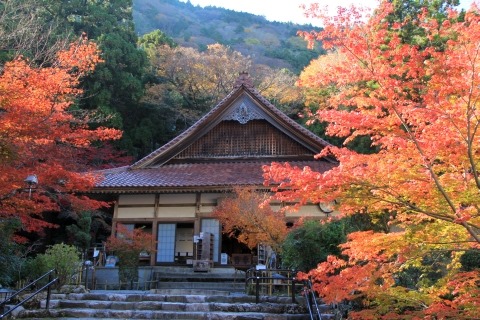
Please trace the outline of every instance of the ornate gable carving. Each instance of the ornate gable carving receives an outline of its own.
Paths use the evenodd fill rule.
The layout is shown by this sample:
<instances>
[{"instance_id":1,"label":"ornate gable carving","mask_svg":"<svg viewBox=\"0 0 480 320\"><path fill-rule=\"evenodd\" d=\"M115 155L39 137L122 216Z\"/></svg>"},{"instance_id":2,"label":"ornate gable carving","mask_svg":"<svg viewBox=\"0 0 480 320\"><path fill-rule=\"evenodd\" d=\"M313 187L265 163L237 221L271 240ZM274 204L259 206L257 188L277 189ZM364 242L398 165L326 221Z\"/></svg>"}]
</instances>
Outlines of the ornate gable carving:
<instances>
[{"instance_id":1,"label":"ornate gable carving","mask_svg":"<svg viewBox=\"0 0 480 320\"><path fill-rule=\"evenodd\" d=\"M230 114L225 117L226 120L233 120L237 121L242 124L246 124L248 121L256 119L264 119L264 117L251 106L247 105L248 104L244 101L235 108L233 110Z\"/></svg>"}]
</instances>

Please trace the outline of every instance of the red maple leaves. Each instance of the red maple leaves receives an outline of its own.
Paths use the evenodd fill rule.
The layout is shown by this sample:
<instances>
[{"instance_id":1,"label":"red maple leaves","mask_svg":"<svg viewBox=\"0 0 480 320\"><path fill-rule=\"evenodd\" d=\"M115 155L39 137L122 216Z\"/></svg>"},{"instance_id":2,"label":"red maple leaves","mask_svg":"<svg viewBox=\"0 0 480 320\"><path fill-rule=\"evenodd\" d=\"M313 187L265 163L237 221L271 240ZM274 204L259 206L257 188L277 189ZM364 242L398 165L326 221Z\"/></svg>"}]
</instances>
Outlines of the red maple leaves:
<instances>
[{"instance_id":1,"label":"red maple leaves","mask_svg":"<svg viewBox=\"0 0 480 320\"><path fill-rule=\"evenodd\" d=\"M322 174L303 168L294 168L279 163L265 168L266 184L278 185L276 198L282 201L321 202L337 200L340 213L391 213L391 233L354 233L342 247L344 259L331 257L308 274L316 280L316 289L327 302L347 300L356 301L364 309L351 317L360 319L446 317L455 312L461 317L468 318L480 302L477 290L467 293L478 279L478 270L468 274L460 273L458 260L462 253L480 242L480 140L479 136L480 122L479 104L480 92L480 17L475 6L461 18L455 10L448 11L449 19L436 19L424 8L414 22L419 31L413 42L405 41L401 32L412 20L393 22L389 16L394 10L393 2L383 1L370 19L361 21L356 11L342 10L337 17L326 20L320 32L302 33L310 41L320 40L331 53L318 59L302 73L299 83L307 90L309 103L315 103L318 110L310 114L314 120L328 122L327 134L345 138L347 143L359 136L368 136L378 152L371 154L361 154L345 148L327 147L316 157L334 155L340 163L336 168ZM440 252L445 261L438 280L416 279L414 291L395 279L413 270L428 273L427 257Z\"/></svg>"},{"instance_id":2,"label":"red maple leaves","mask_svg":"<svg viewBox=\"0 0 480 320\"><path fill-rule=\"evenodd\" d=\"M94 43L83 39L71 45L69 49L58 53L57 63L49 67L36 68L21 59L6 63L0 78L0 185L1 217L18 217L22 222L25 231L37 231L50 224L43 221L40 216L43 211L74 210L86 210L100 207L102 203L80 195L94 184L96 177L86 173L86 168L78 158L83 149L95 142L119 138L120 134L118 130L101 127L94 123L89 114L74 108L75 99L81 98L82 91L77 87L82 76L92 71L96 64L100 62L98 50ZM23 179L32 174L37 174L38 182L30 194L24 192L27 186Z\"/></svg>"}]
</instances>

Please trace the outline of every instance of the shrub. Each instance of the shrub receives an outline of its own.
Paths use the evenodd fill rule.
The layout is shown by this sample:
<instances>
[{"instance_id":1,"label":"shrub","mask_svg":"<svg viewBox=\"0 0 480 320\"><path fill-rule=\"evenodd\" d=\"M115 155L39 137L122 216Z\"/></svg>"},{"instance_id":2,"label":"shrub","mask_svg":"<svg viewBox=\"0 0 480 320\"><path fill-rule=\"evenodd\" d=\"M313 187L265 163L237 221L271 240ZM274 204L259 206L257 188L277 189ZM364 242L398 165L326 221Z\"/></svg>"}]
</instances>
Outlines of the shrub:
<instances>
[{"instance_id":1,"label":"shrub","mask_svg":"<svg viewBox=\"0 0 480 320\"><path fill-rule=\"evenodd\" d=\"M282 246L282 265L287 268L291 268L301 271L307 271L316 267L321 262L325 261L328 255L340 255L340 250L337 246L346 240L346 235L344 221L335 221L328 223L324 223L314 220L309 220L290 232L287 236Z\"/></svg>"},{"instance_id":2,"label":"shrub","mask_svg":"<svg viewBox=\"0 0 480 320\"><path fill-rule=\"evenodd\" d=\"M59 279L56 286L59 287L69 283L72 277L81 265L80 252L73 246L67 245L62 243L54 245L47 249L45 253L36 257L40 260L39 264L46 269L42 270L42 274L52 269L56 269L58 278Z\"/></svg>"},{"instance_id":3,"label":"shrub","mask_svg":"<svg viewBox=\"0 0 480 320\"><path fill-rule=\"evenodd\" d=\"M384 232L388 232L388 222L390 214L386 212L382 212L372 216L375 217L360 213L345 217L338 220L326 221L309 220L292 230L288 235L282 245L282 261L283 267L295 269L299 271L307 271L316 268L318 264L325 261L328 255L334 255L339 256L341 251L337 245L347 242L347 234L358 231L375 230Z\"/></svg>"},{"instance_id":4,"label":"shrub","mask_svg":"<svg viewBox=\"0 0 480 320\"><path fill-rule=\"evenodd\" d=\"M12 239L14 233L21 225L19 221L15 219L7 219L0 221L0 286L11 286L18 276L18 271L24 259L19 255L22 250L21 246L14 242Z\"/></svg>"}]
</instances>

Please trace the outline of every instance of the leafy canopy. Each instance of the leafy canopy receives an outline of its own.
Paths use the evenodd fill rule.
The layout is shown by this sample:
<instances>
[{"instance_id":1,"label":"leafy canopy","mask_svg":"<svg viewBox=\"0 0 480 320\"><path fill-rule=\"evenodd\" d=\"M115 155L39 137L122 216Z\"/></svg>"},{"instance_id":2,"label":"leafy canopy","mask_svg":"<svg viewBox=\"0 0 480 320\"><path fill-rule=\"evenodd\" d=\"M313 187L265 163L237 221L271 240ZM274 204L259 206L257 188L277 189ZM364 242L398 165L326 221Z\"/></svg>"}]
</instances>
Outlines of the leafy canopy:
<instances>
[{"instance_id":1,"label":"leafy canopy","mask_svg":"<svg viewBox=\"0 0 480 320\"><path fill-rule=\"evenodd\" d=\"M480 95L479 59L480 19L476 5L463 15L447 7L440 18L432 14L426 3L413 11L417 16L391 19L398 7L388 1L382 1L374 15L364 21L357 10L339 10L339 16L325 21L325 27L321 32L303 33L309 40L320 40L334 57L320 57L324 65L302 78L301 85L323 93L318 99L318 110L311 116L328 123L327 134L345 139L345 144L360 136L368 136L378 153L362 154L343 147L330 146L322 150L317 157L334 155L340 164L329 172L319 173L306 168L297 168L284 164L273 164L265 169L266 184L277 184L277 199L282 201L319 202L337 201L340 212L347 214L359 213L368 214L383 212L389 213L390 233L356 232L349 236L349 241L341 246L343 258L331 256L308 274L315 280L315 289L328 302L354 301L357 312L351 314L350 318L364 319L377 318L471 318L476 316L480 296L476 284L480 279L479 269L462 272L460 259L464 251L480 246L480 140L479 136L480 118L478 103ZM443 263L435 268L427 268L433 256ZM406 275L415 276L415 283L406 285ZM405 33L406 27L410 28L413 20L416 34ZM413 275L413 271L422 273L419 277Z\"/></svg>"},{"instance_id":2,"label":"leafy canopy","mask_svg":"<svg viewBox=\"0 0 480 320\"><path fill-rule=\"evenodd\" d=\"M120 138L120 131L102 127L90 113L75 111L72 107L76 99L81 97L83 92L78 87L81 78L92 71L100 60L98 50L95 44L81 38L67 49L58 53L55 63L51 67L36 68L29 65L25 60L19 59L6 63L3 72L0 76L0 97L1 105L0 128L0 204L0 218L19 217L23 228L26 232L39 231L45 227L53 225L42 220L41 213L47 211L57 211L63 209L82 211L101 207L104 203L84 197L80 193L92 187L96 179L95 175L82 173L87 170L81 156L85 150L92 152L91 148L95 142ZM38 178L38 184L34 185L31 193L27 192L26 177L35 173Z\"/></svg>"},{"instance_id":3,"label":"leafy canopy","mask_svg":"<svg viewBox=\"0 0 480 320\"><path fill-rule=\"evenodd\" d=\"M392 9L391 3L385 2L367 24L352 20L355 15L342 14L341 25L334 21L327 23L323 31L309 36L321 39L326 47L341 54L344 58L335 60L303 81L303 85L314 87L336 86L315 114L316 118L328 122L327 134L346 138L346 143L358 136L371 136L371 144L380 150L375 154L360 154L345 148L331 146L323 149L317 157L332 155L342 164L323 174L279 164L265 168L267 182L281 182L279 189L288 189L278 193L279 199L321 202L339 200L341 210L347 214L363 210L396 212L397 221L406 224L430 218L461 225L470 236L480 243L475 228L480 227L480 199L478 195L480 187L480 140L478 134L480 122L478 104L480 78L476 70L480 62L478 55L478 43L480 32L477 28L477 17L472 11L465 16L465 22L453 22L456 12L451 12L452 18L440 24L427 16L420 20L431 38L440 35L449 39L443 51L430 47L424 49L402 42L396 32L392 32L385 18ZM403 27L398 22L394 30Z\"/></svg>"}]
</instances>

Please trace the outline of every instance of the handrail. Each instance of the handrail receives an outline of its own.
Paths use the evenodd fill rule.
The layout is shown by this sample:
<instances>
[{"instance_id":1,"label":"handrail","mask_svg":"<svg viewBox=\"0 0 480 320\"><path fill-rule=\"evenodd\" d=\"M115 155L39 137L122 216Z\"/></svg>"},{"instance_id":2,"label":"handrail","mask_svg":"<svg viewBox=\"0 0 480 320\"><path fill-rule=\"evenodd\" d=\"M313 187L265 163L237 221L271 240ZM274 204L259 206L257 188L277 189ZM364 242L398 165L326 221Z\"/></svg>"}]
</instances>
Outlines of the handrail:
<instances>
[{"instance_id":1,"label":"handrail","mask_svg":"<svg viewBox=\"0 0 480 320\"><path fill-rule=\"evenodd\" d=\"M245 273L246 278L253 277L258 273L267 271L268 272L274 272L279 274L286 273L297 273L297 271L293 269L257 269L256 267L252 267L248 269L247 269Z\"/></svg>"},{"instance_id":2,"label":"handrail","mask_svg":"<svg viewBox=\"0 0 480 320\"><path fill-rule=\"evenodd\" d=\"M21 301L7 311L0 315L0 319L4 318L6 315L10 314L14 310L28 301L41 292L45 289L47 289L46 309L48 309L50 301L51 293L51 287L54 283L58 281L58 277L52 278L52 274L57 272L54 268L37 279L33 281L0 303L0 307L3 307L12 300L12 299L33 286L38 282L44 278L48 276L48 280L49 282Z\"/></svg>"},{"instance_id":3,"label":"handrail","mask_svg":"<svg viewBox=\"0 0 480 320\"><path fill-rule=\"evenodd\" d=\"M311 320L315 320L315 318L312 308L311 302L310 302L308 297L306 297L306 304L310 318Z\"/></svg>"},{"instance_id":4,"label":"handrail","mask_svg":"<svg viewBox=\"0 0 480 320\"><path fill-rule=\"evenodd\" d=\"M318 304L315 294L315 292L312 287L312 284L310 279L303 281L304 285L304 289L303 290L306 300L307 307L309 311L310 316L312 320L322 320L322 317Z\"/></svg>"},{"instance_id":5,"label":"handrail","mask_svg":"<svg viewBox=\"0 0 480 320\"><path fill-rule=\"evenodd\" d=\"M246 278L246 287L250 281L255 280L255 289L256 303L259 303L260 284L260 280L279 280L279 278L275 277L256 276L253 276ZM295 277L284 277L286 278L282 278L282 280L291 281L291 293L292 303L296 303L295 294L295 285L297 281ZM271 270L269 271L273 271L275 270Z\"/></svg>"}]
</instances>

